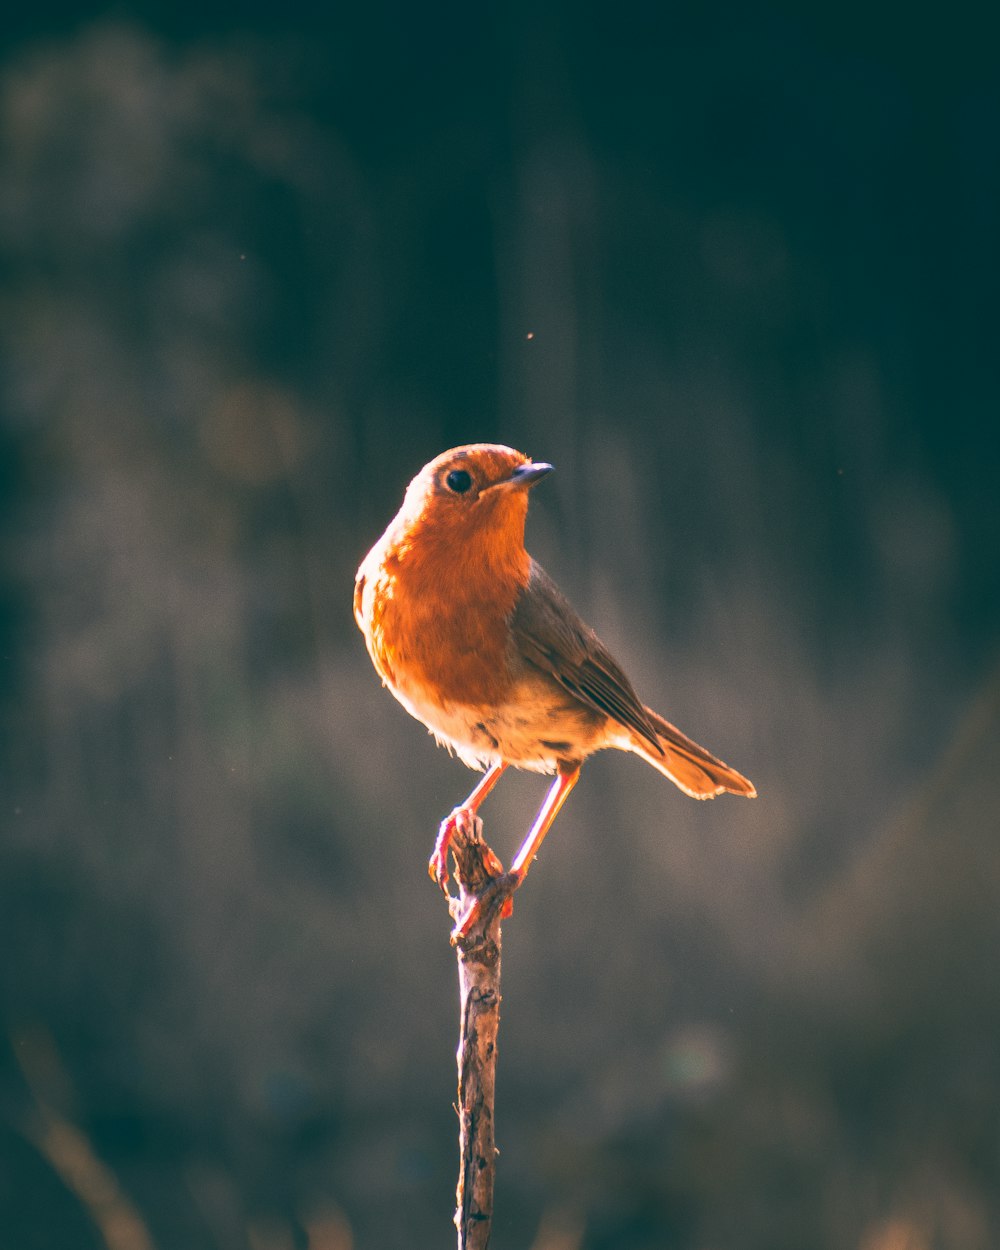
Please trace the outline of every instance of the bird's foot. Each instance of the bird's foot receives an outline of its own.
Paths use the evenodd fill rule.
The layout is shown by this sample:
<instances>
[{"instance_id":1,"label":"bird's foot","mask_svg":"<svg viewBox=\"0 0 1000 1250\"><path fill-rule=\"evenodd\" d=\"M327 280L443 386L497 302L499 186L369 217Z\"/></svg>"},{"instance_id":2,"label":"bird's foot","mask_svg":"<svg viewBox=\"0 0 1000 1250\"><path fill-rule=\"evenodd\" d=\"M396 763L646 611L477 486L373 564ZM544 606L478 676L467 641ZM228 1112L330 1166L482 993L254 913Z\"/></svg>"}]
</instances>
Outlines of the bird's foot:
<instances>
[{"instance_id":1,"label":"bird's foot","mask_svg":"<svg viewBox=\"0 0 1000 1250\"><path fill-rule=\"evenodd\" d=\"M495 907L498 900L502 899L499 914L501 919L508 919L513 913L513 893L521 883L523 872L500 873L482 893L474 898L457 922L451 934L452 945L467 938L483 916L484 911L488 911Z\"/></svg>"},{"instance_id":2,"label":"bird's foot","mask_svg":"<svg viewBox=\"0 0 1000 1250\"><path fill-rule=\"evenodd\" d=\"M443 892L447 895L449 874L448 865L448 855L450 844L460 821L474 816L472 809L457 807L441 822L433 851L428 863L428 872L431 880L436 882Z\"/></svg>"}]
</instances>

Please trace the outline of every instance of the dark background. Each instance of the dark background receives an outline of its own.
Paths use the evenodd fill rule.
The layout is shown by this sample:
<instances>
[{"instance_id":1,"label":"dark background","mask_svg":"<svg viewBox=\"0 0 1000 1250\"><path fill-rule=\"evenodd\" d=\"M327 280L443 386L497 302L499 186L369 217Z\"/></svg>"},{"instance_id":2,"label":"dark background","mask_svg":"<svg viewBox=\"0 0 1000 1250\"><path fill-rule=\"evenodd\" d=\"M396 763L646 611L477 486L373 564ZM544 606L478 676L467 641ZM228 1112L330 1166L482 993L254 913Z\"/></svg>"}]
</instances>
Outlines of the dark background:
<instances>
[{"instance_id":1,"label":"dark background","mask_svg":"<svg viewBox=\"0 0 1000 1250\"><path fill-rule=\"evenodd\" d=\"M996 296L1000 265L1000 101L994 41L971 9L836 5L616 6L112 6L88 15L24 5L6 16L0 59L0 260L2 827L0 851L0 1246L126 1250L373 1250L453 1244L455 987L445 908L424 872L437 823L472 782L380 688L350 615L353 572L425 460L461 441L503 440L559 469L534 495L528 543L619 655L646 700L755 780L760 799L695 805L632 757L593 760L506 924L495 1250L989 1250L1000 1243L1000 821L1000 537ZM539 777L511 777L485 808L488 837L509 854L545 789Z\"/></svg>"}]
</instances>

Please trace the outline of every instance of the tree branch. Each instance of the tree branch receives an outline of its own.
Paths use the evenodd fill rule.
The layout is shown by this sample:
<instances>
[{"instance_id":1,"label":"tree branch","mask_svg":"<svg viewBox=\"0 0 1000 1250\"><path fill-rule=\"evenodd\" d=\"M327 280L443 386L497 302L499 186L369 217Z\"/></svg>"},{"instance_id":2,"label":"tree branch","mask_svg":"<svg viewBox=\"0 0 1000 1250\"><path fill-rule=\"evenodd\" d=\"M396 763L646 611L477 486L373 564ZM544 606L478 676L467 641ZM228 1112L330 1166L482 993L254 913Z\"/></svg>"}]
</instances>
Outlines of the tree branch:
<instances>
[{"instance_id":1,"label":"tree branch","mask_svg":"<svg viewBox=\"0 0 1000 1250\"><path fill-rule=\"evenodd\" d=\"M455 1213L459 1250L486 1250L490 1237L497 1152L494 1135L496 1045L500 1010L501 918L512 884L496 856L482 838L482 820L467 810L460 810L451 844L459 895L449 897L449 911L458 923L475 908L475 916L465 935L451 935L457 950L461 1008L458 1065L458 1112L460 1120L460 1164Z\"/></svg>"}]
</instances>

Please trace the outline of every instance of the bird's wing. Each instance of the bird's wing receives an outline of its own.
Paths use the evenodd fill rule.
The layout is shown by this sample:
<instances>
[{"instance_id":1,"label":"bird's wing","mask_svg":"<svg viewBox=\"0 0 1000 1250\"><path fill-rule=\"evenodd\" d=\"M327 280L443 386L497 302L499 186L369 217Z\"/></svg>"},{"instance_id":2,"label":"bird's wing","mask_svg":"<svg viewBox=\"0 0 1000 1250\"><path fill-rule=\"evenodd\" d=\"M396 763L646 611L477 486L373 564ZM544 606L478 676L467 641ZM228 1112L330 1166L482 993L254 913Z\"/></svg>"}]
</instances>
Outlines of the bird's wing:
<instances>
[{"instance_id":1,"label":"bird's wing","mask_svg":"<svg viewBox=\"0 0 1000 1250\"><path fill-rule=\"evenodd\" d=\"M541 567L532 560L530 577L515 606L511 619L511 630L516 651L533 665L552 676L560 685L583 703L603 713L640 735L659 755L663 754L655 729L628 678L591 628L585 624Z\"/></svg>"}]
</instances>

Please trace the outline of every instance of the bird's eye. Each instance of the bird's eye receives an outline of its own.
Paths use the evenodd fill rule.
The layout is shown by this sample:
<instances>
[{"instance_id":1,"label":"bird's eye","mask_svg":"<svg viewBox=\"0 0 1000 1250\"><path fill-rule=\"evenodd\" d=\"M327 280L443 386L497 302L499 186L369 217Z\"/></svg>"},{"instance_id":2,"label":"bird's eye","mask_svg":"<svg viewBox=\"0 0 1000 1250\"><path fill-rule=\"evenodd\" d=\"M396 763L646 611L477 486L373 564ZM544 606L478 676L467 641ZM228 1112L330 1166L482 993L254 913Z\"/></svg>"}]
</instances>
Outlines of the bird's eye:
<instances>
[{"instance_id":1,"label":"bird's eye","mask_svg":"<svg viewBox=\"0 0 1000 1250\"><path fill-rule=\"evenodd\" d=\"M472 480L470 475L467 471L458 469L449 472L445 478L445 482L448 488L453 492L459 494L464 494L469 490L472 484Z\"/></svg>"}]
</instances>

